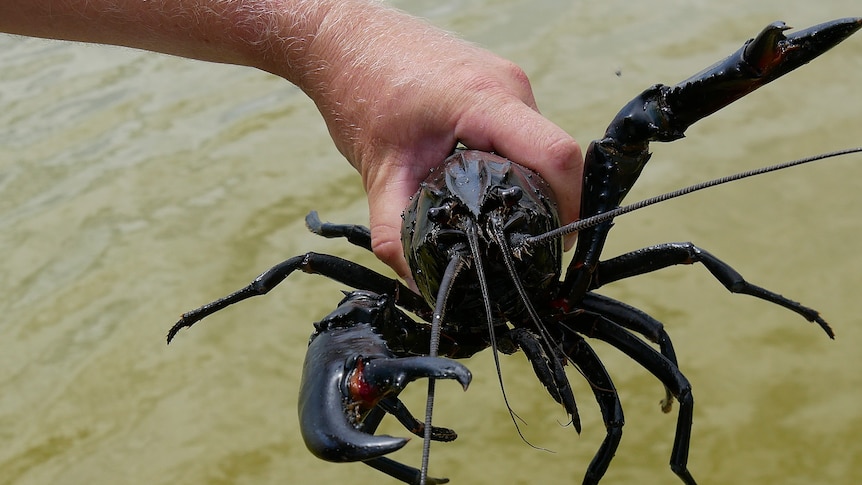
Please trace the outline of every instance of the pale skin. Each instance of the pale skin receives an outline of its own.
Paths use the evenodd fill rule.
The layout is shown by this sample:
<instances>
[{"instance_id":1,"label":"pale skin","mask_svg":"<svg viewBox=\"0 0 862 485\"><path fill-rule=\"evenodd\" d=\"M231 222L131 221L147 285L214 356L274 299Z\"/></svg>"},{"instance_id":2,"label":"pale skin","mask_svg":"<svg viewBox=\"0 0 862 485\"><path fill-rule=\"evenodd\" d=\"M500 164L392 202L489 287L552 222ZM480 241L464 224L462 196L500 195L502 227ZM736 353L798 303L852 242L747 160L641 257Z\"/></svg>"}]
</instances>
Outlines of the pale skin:
<instances>
[{"instance_id":1,"label":"pale skin","mask_svg":"<svg viewBox=\"0 0 862 485\"><path fill-rule=\"evenodd\" d=\"M537 171L552 185L564 223L578 216L583 161L580 147L574 139L539 113L527 77L516 65L414 17L371 0L0 0L0 32L31 36L126 46L208 61L249 66L273 73L299 86L318 106L337 148L360 173L368 195L372 244L375 255L409 281L410 273L403 255L400 240L401 212L431 168L438 167L458 143L474 149L493 151Z\"/></svg>"}]
</instances>

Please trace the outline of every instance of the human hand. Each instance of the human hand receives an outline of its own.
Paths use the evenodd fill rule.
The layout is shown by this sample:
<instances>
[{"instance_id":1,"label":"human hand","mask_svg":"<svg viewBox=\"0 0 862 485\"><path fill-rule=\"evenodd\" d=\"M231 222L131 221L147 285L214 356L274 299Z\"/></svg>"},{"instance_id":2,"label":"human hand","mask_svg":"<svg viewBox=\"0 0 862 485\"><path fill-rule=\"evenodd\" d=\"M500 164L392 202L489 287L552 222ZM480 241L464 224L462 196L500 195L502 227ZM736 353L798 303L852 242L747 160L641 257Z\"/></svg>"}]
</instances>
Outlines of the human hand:
<instances>
[{"instance_id":1,"label":"human hand","mask_svg":"<svg viewBox=\"0 0 862 485\"><path fill-rule=\"evenodd\" d=\"M431 168L438 167L460 142L469 148L495 152L536 171L552 186L564 224L578 217L583 163L580 147L572 137L539 114L528 80L521 68L491 53L445 33L409 15L392 10L351 12L347 10L330 13L341 18L324 22L309 49L317 53L319 64L299 83L317 103L338 149L361 174L369 199L372 245L375 255L409 282L411 276L400 245L401 214Z\"/></svg>"},{"instance_id":2,"label":"human hand","mask_svg":"<svg viewBox=\"0 0 862 485\"><path fill-rule=\"evenodd\" d=\"M510 62L444 32L419 19L370 0L249 0L244 2L164 0L150 3L91 0L82 4L41 0L9 0L0 3L0 31L29 35L131 46L205 60L253 66L277 74L300 86L317 104L338 148L362 176L369 200L373 252L407 281L411 276L400 243L401 212L431 168L441 165L459 142L470 148L495 152L536 171L548 181L556 197L563 224L578 216L583 161L579 146L570 136L538 113L528 80L522 70Z\"/></svg>"}]
</instances>

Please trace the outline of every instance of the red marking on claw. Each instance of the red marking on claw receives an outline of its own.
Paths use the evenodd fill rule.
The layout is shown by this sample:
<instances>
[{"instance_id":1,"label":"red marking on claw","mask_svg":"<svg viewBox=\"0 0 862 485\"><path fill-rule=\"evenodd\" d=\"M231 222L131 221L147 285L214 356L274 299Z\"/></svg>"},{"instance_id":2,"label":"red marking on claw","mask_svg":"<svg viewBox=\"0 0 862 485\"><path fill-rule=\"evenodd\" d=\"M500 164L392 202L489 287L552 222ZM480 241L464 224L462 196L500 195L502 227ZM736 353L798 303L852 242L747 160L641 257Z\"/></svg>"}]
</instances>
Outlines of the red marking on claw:
<instances>
[{"instance_id":1,"label":"red marking on claw","mask_svg":"<svg viewBox=\"0 0 862 485\"><path fill-rule=\"evenodd\" d=\"M362 359L358 359L354 370L348 378L348 388L351 400L367 411L374 407L383 396L378 388L367 382L364 378L364 373L365 361Z\"/></svg>"},{"instance_id":2,"label":"red marking on claw","mask_svg":"<svg viewBox=\"0 0 862 485\"><path fill-rule=\"evenodd\" d=\"M561 310L564 313L569 313L571 310L571 306L569 300L564 298L559 298L551 301L550 306L553 308Z\"/></svg>"}]
</instances>

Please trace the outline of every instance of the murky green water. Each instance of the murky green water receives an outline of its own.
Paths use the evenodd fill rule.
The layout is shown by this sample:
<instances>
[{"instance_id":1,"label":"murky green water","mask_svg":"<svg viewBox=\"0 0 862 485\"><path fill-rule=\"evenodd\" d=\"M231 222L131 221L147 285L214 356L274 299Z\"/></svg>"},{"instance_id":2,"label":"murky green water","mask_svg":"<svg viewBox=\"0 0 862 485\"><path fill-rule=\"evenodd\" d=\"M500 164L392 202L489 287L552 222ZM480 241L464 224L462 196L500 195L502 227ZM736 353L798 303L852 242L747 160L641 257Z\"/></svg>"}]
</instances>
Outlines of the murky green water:
<instances>
[{"instance_id":1,"label":"murky green water","mask_svg":"<svg viewBox=\"0 0 862 485\"><path fill-rule=\"evenodd\" d=\"M179 313L236 289L273 263L308 250L331 252L385 270L368 255L341 242L321 240L305 232L302 217L313 208L332 221L367 221L366 205L358 178L336 152L314 107L297 89L265 73L120 49L0 36L0 444L0 484L161 484L384 483L377 473L360 465L332 465L311 457L299 437L295 405L302 360L311 323L332 309L342 287L317 276L298 275L269 296L224 311L165 347L164 334ZM729 295L701 268L676 268L613 285L605 291L664 320L675 342L683 370L693 383L697 402L690 468L703 484L850 484L862 482L862 356L862 319L857 305L862 272L862 221L859 216L862 163L858 156L798 169L688 197L620 219L608 246L608 256L663 241L692 240L728 261L754 281L822 310L839 335L835 342L793 314L746 297ZM589 2L487 0L399 2L404 7L516 61L528 71L543 112L583 142L600 135L620 105L654 82L676 82L727 54L769 22L780 18L798 27L861 12L857 1ZM823 151L862 144L862 37L857 37L811 65L690 129L688 139L659 147L631 201L704 179ZM557 424L566 418L541 389L521 355L502 359L507 389L528 440L555 453L533 450L519 439L503 405L489 353L467 361L476 378L468 393L441 383L435 421L460 431L458 442L432 447L432 472L460 483L578 483L604 432L586 382L572 374L585 426L581 436ZM659 412L660 386L646 372L614 350L595 343L619 388L627 418L626 434L604 483L676 483L667 465L676 418ZM416 440L396 457L418 464L421 445ZM419 414L425 385L417 385L406 398ZM386 430L403 435L396 424Z\"/></svg>"}]
</instances>

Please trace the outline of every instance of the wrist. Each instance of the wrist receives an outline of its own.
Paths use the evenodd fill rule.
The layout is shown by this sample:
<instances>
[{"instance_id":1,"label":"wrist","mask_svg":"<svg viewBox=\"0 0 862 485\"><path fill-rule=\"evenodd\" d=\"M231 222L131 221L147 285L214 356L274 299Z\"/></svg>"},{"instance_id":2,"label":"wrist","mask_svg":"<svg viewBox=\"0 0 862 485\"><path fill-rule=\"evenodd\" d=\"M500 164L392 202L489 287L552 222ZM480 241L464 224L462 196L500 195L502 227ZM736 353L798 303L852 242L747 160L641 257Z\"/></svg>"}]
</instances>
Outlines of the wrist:
<instances>
[{"instance_id":1,"label":"wrist","mask_svg":"<svg viewBox=\"0 0 862 485\"><path fill-rule=\"evenodd\" d=\"M321 18L313 35L296 54L298 59L280 71L273 71L297 85L314 101L327 124L336 146L364 177L362 161L372 156L367 150L381 148L377 143L380 135L392 135L392 124L399 118L416 122L415 111L425 109L432 112L436 106L419 106L430 101L422 94L427 83L440 79L441 52L464 53L467 44L420 19L372 0L335 1ZM403 131L407 126L399 125L397 131ZM452 48L455 43L463 44L458 48ZM446 63L451 64L452 59L446 58Z\"/></svg>"}]
</instances>

